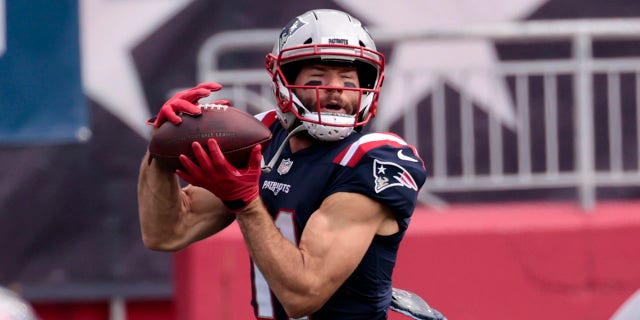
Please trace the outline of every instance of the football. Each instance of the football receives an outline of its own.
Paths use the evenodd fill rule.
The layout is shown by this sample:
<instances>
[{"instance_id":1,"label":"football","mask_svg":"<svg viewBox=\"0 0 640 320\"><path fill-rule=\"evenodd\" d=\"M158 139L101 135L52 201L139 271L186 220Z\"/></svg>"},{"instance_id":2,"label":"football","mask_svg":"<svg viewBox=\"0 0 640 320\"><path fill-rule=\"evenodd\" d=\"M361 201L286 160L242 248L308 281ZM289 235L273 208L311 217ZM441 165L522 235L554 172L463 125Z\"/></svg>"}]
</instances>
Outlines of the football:
<instances>
[{"instance_id":1,"label":"football","mask_svg":"<svg viewBox=\"0 0 640 320\"><path fill-rule=\"evenodd\" d=\"M208 151L207 140L215 137L221 150L230 164L239 169L246 167L250 153L254 146L262 143L263 151L268 145L272 136L270 130L260 121L253 116L237 108L221 104L199 104L202 114L193 116L185 114L180 114L182 121L179 126L167 121L160 126L153 135L149 144L149 151L153 161L157 161L160 166L168 170L173 171L182 167L179 160L179 155L184 154L197 164L194 154L191 147L192 142L197 141Z\"/></svg>"}]
</instances>

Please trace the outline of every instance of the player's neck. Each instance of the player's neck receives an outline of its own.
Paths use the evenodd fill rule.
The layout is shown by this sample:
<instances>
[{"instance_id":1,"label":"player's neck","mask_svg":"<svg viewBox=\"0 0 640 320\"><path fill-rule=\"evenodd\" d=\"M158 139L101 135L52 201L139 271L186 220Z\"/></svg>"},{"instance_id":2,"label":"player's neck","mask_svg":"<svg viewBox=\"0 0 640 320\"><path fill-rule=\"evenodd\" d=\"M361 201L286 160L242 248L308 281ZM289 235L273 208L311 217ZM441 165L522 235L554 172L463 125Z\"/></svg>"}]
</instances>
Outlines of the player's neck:
<instances>
[{"instance_id":1,"label":"player's neck","mask_svg":"<svg viewBox=\"0 0 640 320\"><path fill-rule=\"evenodd\" d=\"M289 139L289 144L291 151L295 153L296 152L306 148L310 146L314 143L314 139L311 137L305 132L301 132L301 133L296 134Z\"/></svg>"}]
</instances>

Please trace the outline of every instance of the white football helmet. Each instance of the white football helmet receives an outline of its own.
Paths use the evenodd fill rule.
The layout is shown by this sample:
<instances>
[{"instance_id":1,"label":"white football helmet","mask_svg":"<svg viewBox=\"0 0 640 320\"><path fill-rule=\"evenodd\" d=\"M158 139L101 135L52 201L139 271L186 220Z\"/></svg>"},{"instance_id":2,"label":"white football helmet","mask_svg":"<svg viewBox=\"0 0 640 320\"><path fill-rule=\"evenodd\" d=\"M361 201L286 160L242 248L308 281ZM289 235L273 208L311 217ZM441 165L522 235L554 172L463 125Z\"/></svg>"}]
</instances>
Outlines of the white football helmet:
<instances>
[{"instance_id":1,"label":"white football helmet","mask_svg":"<svg viewBox=\"0 0 640 320\"><path fill-rule=\"evenodd\" d=\"M0 287L0 319L5 320L39 320L32 306L22 297L13 291L3 287Z\"/></svg>"},{"instance_id":2,"label":"white football helmet","mask_svg":"<svg viewBox=\"0 0 640 320\"><path fill-rule=\"evenodd\" d=\"M272 51L266 58L266 68L271 76L278 105L276 109L279 118L284 127L290 131L302 124L312 137L325 141L337 141L349 136L354 130L359 131L375 116L380 89L384 76L384 55L377 51L373 40L359 20L344 12L326 9L320 9L307 12L293 19L281 32ZM295 78L304 64L310 62L345 63L356 67L361 88L294 85ZM359 103L353 116L326 112L319 112L320 106L305 106L295 94L293 89L313 89L317 90L332 89L359 91Z\"/></svg>"}]
</instances>

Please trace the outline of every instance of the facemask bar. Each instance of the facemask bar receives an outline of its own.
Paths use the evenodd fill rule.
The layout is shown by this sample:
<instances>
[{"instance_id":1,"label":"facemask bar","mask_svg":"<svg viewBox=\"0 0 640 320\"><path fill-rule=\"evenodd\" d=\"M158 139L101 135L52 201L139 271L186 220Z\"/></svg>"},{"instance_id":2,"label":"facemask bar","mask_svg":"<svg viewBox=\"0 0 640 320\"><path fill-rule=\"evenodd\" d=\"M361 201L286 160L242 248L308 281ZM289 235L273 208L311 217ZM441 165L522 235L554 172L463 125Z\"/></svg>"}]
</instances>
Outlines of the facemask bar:
<instances>
[{"instance_id":1,"label":"facemask bar","mask_svg":"<svg viewBox=\"0 0 640 320\"><path fill-rule=\"evenodd\" d=\"M320 124L338 127L357 127L365 125L371 118L373 114L369 113L364 119L360 120L356 115L359 115L361 111L363 96L367 94L373 94L376 90L371 89L331 86L287 85L288 96L297 99L297 95L294 94L294 90L314 90L316 101L315 109L311 110L307 109L312 106L303 105L301 101L297 101L299 105L303 106L303 113L295 112L296 116L300 119L311 123ZM318 112L322 109L321 90L334 91L332 90L343 91L353 91L358 93L358 99L352 114L347 114L331 113L331 111ZM333 121L323 121L323 117L329 117L329 115L340 116L350 116L349 119L353 118L353 121L346 123L340 123ZM317 121L312 117L317 115ZM294 101L290 101L290 103L295 103Z\"/></svg>"}]
</instances>

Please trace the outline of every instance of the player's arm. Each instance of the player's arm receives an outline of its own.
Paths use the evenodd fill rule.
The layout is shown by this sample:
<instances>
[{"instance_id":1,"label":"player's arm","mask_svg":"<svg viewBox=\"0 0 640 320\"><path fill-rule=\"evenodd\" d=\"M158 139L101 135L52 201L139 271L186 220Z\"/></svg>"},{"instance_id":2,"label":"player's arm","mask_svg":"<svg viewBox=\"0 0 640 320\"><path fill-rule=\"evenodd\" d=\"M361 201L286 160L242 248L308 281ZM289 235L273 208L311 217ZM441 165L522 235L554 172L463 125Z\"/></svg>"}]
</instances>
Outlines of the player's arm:
<instances>
[{"instance_id":1,"label":"player's arm","mask_svg":"<svg viewBox=\"0 0 640 320\"><path fill-rule=\"evenodd\" d=\"M182 189L177 175L172 172L161 169L154 161L150 161L148 152L144 158L140 167L138 185L138 195L139 215L143 240L146 246L154 250L174 251L185 247L191 243L215 233L230 224L234 218L214 195L204 189L192 186ZM180 114L198 114L202 111L196 105L198 100L223 87L219 84L211 82L200 84L193 88L178 92L162 106L156 117L147 122L156 129L166 122L170 122L175 125L179 125L182 121Z\"/></svg>"},{"instance_id":2,"label":"player's arm","mask_svg":"<svg viewBox=\"0 0 640 320\"><path fill-rule=\"evenodd\" d=\"M320 207L310 218L302 234L298 248L283 237L274 224L261 202L257 200L236 216L251 256L267 280L270 287L287 312L290 317L300 317L317 311L335 292L355 269L360 262L376 233L381 234L392 234L398 231L398 226L389 208L361 194L341 192L336 193L325 199Z\"/></svg>"},{"instance_id":3,"label":"player's arm","mask_svg":"<svg viewBox=\"0 0 640 320\"><path fill-rule=\"evenodd\" d=\"M234 219L234 215L228 212L217 197L205 189L189 185L182 189L177 175L172 172L164 170L158 166L155 161L148 162L148 152L140 165L138 185L138 209L143 241L146 246L154 250L171 251L179 250L196 241L203 239L221 230L230 224Z\"/></svg>"}]
</instances>

